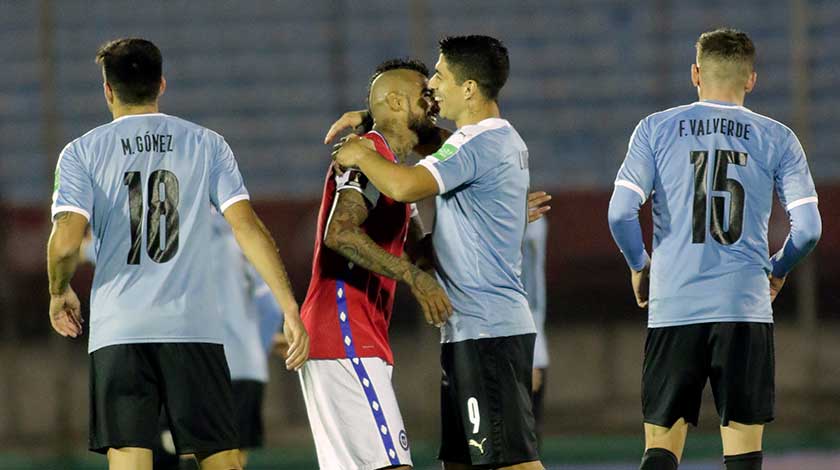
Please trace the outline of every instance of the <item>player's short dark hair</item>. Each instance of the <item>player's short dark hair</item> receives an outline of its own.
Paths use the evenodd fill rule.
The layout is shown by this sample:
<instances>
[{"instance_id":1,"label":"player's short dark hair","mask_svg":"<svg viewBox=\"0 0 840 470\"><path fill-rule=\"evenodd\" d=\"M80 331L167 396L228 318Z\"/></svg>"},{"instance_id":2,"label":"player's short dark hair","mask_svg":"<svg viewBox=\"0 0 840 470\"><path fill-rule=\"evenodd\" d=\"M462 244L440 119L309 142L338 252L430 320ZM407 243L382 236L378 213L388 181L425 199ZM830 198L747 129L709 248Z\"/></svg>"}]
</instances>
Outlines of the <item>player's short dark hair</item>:
<instances>
[{"instance_id":1,"label":"player's short dark hair","mask_svg":"<svg viewBox=\"0 0 840 470\"><path fill-rule=\"evenodd\" d=\"M148 40L137 38L122 38L103 44L98 50L96 56L96 63L102 66L105 74L105 78L121 102L131 105L147 104L157 99L162 78L162 56L158 47Z\"/></svg>"},{"instance_id":2,"label":"player's short dark hair","mask_svg":"<svg viewBox=\"0 0 840 470\"><path fill-rule=\"evenodd\" d=\"M366 97L369 97L373 82L383 73L394 70L411 70L417 72L425 77L429 77L429 69L422 61L406 57L407 58L395 58L386 60L378 65L368 81L367 93ZM373 119L368 104L368 112L363 122L357 130L367 132L373 127Z\"/></svg>"},{"instance_id":3,"label":"player's short dark hair","mask_svg":"<svg viewBox=\"0 0 840 470\"><path fill-rule=\"evenodd\" d=\"M466 36L451 36L443 38L439 43L440 52L451 67L457 81L461 83L467 80L474 80L478 85L480 91L487 99L497 100L500 91L508 79L510 67L507 48L497 39L488 36L474 35Z\"/></svg>"},{"instance_id":4,"label":"player's short dark hair","mask_svg":"<svg viewBox=\"0 0 840 470\"><path fill-rule=\"evenodd\" d=\"M708 58L732 62L739 62L748 64L751 69L754 65L756 50L754 44L747 34L739 30L728 28L721 28L712 31L704 32L699 38L696 44L697 56L698 60Z\"/></svg>"}]
</instances>

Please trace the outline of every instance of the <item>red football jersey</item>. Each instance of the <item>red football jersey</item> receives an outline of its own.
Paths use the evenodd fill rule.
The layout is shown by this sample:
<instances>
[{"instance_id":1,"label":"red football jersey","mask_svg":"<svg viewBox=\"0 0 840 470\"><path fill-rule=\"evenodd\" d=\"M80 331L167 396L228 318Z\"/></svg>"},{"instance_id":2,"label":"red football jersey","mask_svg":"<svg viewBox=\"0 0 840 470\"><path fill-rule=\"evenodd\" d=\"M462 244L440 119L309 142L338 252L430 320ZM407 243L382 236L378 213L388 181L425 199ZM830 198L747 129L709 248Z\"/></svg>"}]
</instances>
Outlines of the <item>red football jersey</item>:
<instances>
[{"instance_id":1,"label":"red football jersey","mask_svg":"<svg viewBox=\"0 0 840 470\"><path fill-rule=\"evenodd\" d=\"M301 317L310 336L310 359L335 359L361 357L378 357L393 365L393 355L388 338L388 333L397 281L354 265L347 259L324 245L324 238L339 191L355 190L361 192L368 202L369 215L360 228L379 246L396 257L402 256L411 214L411 207L380 194L364 175L357 171L349 171L337 177L331 166L326 175L316 234L311 280L306 297L301 309ZM374 131L363 136L373 141L379 154L391 161L397 161L382 135Z\"/></svg>"}]
</instances>

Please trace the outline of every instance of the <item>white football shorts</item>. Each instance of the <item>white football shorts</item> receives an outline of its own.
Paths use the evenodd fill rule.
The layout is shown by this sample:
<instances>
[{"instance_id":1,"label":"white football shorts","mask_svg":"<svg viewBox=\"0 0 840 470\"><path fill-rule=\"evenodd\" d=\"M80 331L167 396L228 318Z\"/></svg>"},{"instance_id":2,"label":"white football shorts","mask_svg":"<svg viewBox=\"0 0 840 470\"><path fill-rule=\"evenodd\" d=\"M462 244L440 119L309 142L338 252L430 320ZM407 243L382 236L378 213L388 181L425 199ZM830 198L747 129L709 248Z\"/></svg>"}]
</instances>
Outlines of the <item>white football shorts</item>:
<instances>
[{"instance_id":1,"label":"white football shorts","mask_svg":"<svg viewBox=\"0 0 840 470\"><path fill-rule=\"evenodd\" d=\"M373 470L402 465L412 466L408 440L391 381L393 367L379 358L308 360L299 373L304 398L321 470Z\"/></svg>"}]
</instances>

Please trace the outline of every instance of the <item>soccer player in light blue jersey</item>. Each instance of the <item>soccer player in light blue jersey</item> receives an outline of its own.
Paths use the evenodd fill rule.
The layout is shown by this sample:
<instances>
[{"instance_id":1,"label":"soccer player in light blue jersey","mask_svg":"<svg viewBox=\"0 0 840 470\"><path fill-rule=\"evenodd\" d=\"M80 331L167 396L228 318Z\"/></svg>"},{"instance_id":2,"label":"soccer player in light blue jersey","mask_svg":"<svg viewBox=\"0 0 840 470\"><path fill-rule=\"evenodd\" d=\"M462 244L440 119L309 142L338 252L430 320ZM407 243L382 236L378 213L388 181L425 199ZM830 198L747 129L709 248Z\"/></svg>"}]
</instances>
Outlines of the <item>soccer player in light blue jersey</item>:
<instances>
[{"instance_id":1,"label":"soccer player in light blue jersey","mask_svg":"<svg viewBox=\"0 0 840 470\"><path fill-rule=\"evenodd\" d=\"M528 300L537 332L535 346L532 378L532 401L535 426L538 442L541 446L542 440L542 431L544 419L544 402L549 362L547 342L545 331L546 309L546 285L545 270L548 227L548 219L542 218L528 224L523 245L522 276L522 281L528 296Z\"/></svg>"},{"instance_id":2,"label":"soccer player in light blue jersey","mask_svg":"<svg viewBox=\"0 0 840 470\"><path fill-rule=\"evenodd\" d=\"M458 128L438 151L415 166L401 166L378 157L366 143L351 137L334 156L342 167L358 167L382 193L399 201L412 202L436 195L436 224L432 237L437 276L451 300L454 312L442 327L442 439L440 458L448 470L479 468L544 469L538 457L531 398L535 329L521 277L522 246L528 215L528 148L510 123L499 116L498 95L509 74L508 50L496 39L484 36L460 36L441 39L439 60L429 84L440 107L441 116L454 120Z\"/></svg>"},{"instance_id":3,"label":"soccer player in light blue jersey","mask_svg":"<svg viewBox=\"0 0 840 470\"><path fill-rule=\"evenodd\" d=\"M647 116L638 124L631 138L626 158L618 172L609 211L610 228L631 269L632 286L639 306L649 310L642 393L646 448L641 470L676 469L684 447L688 423L697 424L702 390L709 379L719 415L726 470L753 470L761 468L763 426L774 419L774 370L772 302L795 264L814 248L822 232L816 192L802 146L792 131L781 123L743 107L744 99L756 83L754 44L746 34L729 28L703 33L696 44L697 56L690 75L700 101ZM781 251L768 257L768 224L775 190L791 221L791 231ZM654 230L652 258L646 253L638 220L638 209L648 198L652 199Z\"/></svg>"},{"instance_id":4,"label":"soccer player in light blue jersey","mask_svg":"<svg viewBox=\"0 0 840 470\"><path fill-rule=\"evenodd\" d=\"M92 287L89 347L91 366L91 422L89 448L108 455L110 469L150 470L160 408L166 408L177 452L196 455L203 469L240 469L229 372L222 347L224 337L222 315L215 302L215 286L210 277L211 205L224 215L243 251L264 278L285 313L285 330L290 342L289 368L298 369L308 357L308 339L285 271L272 238L254 212L231 149L220 135L200 126L159 112L158 101L165 88L160 50L144 39L121 39L107 43L97 52L97 63L102 66L105 100L114 119L66 145L58 159L52 209L53 227L48 246L50 320L54 329L65 338L82 335L79 301L70 284L78 259L79 248L88 223L91 227L97 266Z\"/></svg>"},{"instance_id":5,"label":"soccer player in light blue jersey","mask_svg":"<svg viewBox=\"0 0 840 470\"><path fill-rule=\"evenodd\" d=\"M215 214L213 218L213 227L211 239L211 277L215 285L216 304L224 319L223 341L227 363L230 371L239 438L239 446L242 466L246 468L248 450L262 447L264 430L262 414L264 389L269 379L268 362L268 347L264 338L273 336L278 329L282 320L282 314L268 287L254 267L243 254L229 225L222 216Z\"/></svg>"}]
</instances>

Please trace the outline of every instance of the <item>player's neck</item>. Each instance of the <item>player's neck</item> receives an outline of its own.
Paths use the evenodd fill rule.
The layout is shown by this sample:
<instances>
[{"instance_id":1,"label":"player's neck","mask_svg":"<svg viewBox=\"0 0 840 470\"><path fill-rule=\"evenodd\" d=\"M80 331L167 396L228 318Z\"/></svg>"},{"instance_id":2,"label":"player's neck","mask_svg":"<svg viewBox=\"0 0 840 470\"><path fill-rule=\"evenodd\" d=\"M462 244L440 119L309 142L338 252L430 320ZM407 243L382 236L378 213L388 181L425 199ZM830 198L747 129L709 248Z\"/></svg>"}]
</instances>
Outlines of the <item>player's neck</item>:
<instances>
[{"instance_id":1,"label":"player's neck","mask_svg":"<svg viewBox=\"0 0 840 470\"><path fill-rule=\"evenodd\" d=\"M713 88L709 89L699 88L699 97L700 101L715 101L729 103L743 106L744 104L746 94L743 90L737 91L730 89L718 88L720 89Z\"/></svg>"},{"instance_id":2,"label":"player's neck","mask_svg":"<svg viewBox=\"0 0 840 470\"><path fill-rule=\"evenodd\" d=\"M475 124L489 118L498 118L501 116L497 101L487 100L467 107L462 114L462 115L455 119L456 126L459 128L469 125Z\"/></svg>"},{"instance_id":3,"label":"player's neck","mask_svg":"<svg viewBox=\"0 0 840 470\"><path fill-rule=\"evenodd\" d=\"M386 124L374 124L372 130L376 131L383 136L392 152L396 155L400 162L404 162L407 156L418 142L417 136L410 129L400 129Z\"/></svg>"},{"instance_id":4,"label":"player's neck","mask_svg":"<svg viewBox=\"0 0 840 470\"><path fill-rule=\"evenodd\" d=\"M117 103L113 103L111 110L113 119L117 119L124 116L131 115L150 114L159 112L159 107L157 102L151 104L137 105L125 105Z\"/></svg>"}]
</instances>

